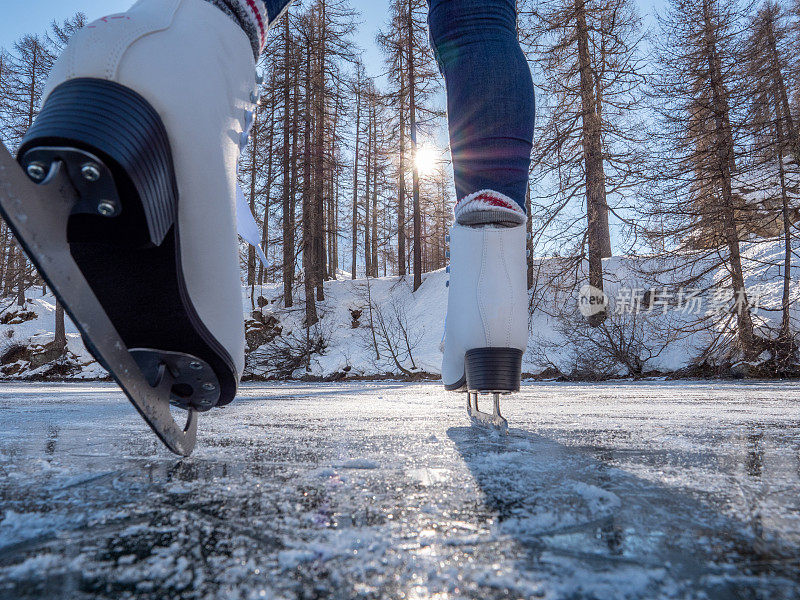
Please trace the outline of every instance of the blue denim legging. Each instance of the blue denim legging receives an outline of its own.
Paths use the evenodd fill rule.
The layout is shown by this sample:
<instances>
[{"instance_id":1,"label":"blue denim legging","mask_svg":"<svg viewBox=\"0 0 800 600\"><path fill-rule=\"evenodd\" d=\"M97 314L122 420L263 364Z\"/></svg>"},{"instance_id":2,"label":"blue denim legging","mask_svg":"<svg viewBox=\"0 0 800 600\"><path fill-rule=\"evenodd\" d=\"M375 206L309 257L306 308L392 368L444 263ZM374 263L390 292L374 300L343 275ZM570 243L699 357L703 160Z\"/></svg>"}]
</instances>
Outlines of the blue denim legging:
<instances>
[{"instance_id":1,"label":"blue denim legging","mask_svg":"<svg viewBox=\"0 0 800 600\"><path fill-rule=\"evenodd\" d=\"M500 192L517 202L524 211L534 127L535 111L534 89L528 64L517 41L515 0L428 0L431 41L447 87L449 130L457 199L485 188ZM279 14L290 0L265 0L270 16Z\"/></svg>"}]
</instances>

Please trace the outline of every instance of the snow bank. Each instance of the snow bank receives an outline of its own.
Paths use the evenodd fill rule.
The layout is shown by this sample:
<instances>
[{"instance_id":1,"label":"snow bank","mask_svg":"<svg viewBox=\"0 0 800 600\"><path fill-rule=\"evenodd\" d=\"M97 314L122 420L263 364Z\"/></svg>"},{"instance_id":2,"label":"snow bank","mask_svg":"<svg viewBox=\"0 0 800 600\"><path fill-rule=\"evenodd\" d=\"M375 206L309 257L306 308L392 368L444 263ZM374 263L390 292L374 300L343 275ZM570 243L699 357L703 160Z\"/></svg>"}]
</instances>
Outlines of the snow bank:
<instances>
[{"instance_id":1,"label":"snow bank","mask_svg":"<svg viewBox=\"0 0 800 600\"><path fill-rule=\"evenodd\" d=\"M411 278L390 277L352 280L346 272L324 284L325 300L317 303L319 323L307 330L301 286L295 290L293 307L284 308L281 283L242 288L248 346L246 377L259 379L308 378L407 377L439 374L447 295L447 274L442 270L426 274L419 290L412 294ZM699 277L697 287L708 287L727 278L723 269L703 270L711 258L689 264L688 255L674 257L613 257L604 261L606 293L612 300L612 317L608 322L611 334L619 337L632 362L600 356L608 352L580 320L574 283L559 291L557 283L565 258L538 259L535 264L536 284L531 294L530 340L522 368L528 374L581 374L588 366L596 367L594 376L619 376L633 373L674 372L694 365L711 342L733 334L723 315L699 328L697 316L688 316L671 307L656 307L636 317L614 308L627 289L647 290L656 286L672 290L694 270ZM25 307L9 304L0 315L7 324L0 324L0 378L100 379L105 373L86 351L73 325L67 323L68 353L56 366L36 360L53 336L55 306L52 295L30 289ZM776 326L780 320L783 249L779 242L753 242L742 245L748 290L757 296L759 309L753 317L757 325ZM800 259L794 255L791 290L793 322L800 318Z\"/></svg>"}]
</instances>

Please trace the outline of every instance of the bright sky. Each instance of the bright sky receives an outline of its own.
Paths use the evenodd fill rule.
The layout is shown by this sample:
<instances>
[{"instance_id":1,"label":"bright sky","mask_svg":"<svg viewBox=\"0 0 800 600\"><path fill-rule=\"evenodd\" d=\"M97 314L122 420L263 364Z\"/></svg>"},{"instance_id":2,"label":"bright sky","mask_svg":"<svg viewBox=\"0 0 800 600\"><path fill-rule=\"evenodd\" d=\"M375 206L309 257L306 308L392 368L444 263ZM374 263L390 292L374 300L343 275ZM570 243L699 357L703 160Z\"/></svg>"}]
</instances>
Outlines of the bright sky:
<instances>
[{"instance_id":1,"label":"bright sky","mask_svg":"<svg viewBox=\"0 0 800 600\"><path fill-rule=\"evenodd\" d=\"M0 46L9 48L16 39L25 34L45 31L52 20L62 21L78 12L84 12L90 21L108 14L124 11L133 4L133 0L3 0L0 10ZM383 69L382 59L374 41L377 31L383 26L387 16L388 0L351 0L351 5L361 12L363 25L356 31L355 40L359 46L366 50L365 61L370 75L378 75Z\"/></svg>"},{"instance_id":2,"label":"bright sky","mask_svg":"<svg viewBox=\"0 0 800 600\"><path fill-rule=\"evenodd\" d=\"M27 33L44 32L52 20L62 21L80 11L85 13L90 21L105 15L126 10L134 0L0 0L4 4L0 10L0 47L10 47L16 39ZM368 74L372 76L379 76L385 69L382 57L374 40L379 29L385 26L388 16L388 0L350 0L350 4L362 13L362 24L355 32L355 42L365 50L364 59ZM647 25L654 25L653 15L655 11L662 12L668 0L636 0ZM446 128L442 126L432 143L444 149L447 145ZM616 222L612 226L612 237L616 237Z\"/></svg>"},{"instance_id":3,"label":"bright sky","mask_svg":"<svg viewBox=\"0 0 800 600\"><path fill-rule=\"evenodd\" d=\"M90 21L106 14L124 11L132 4L132 0L3 0L4 5L0 10L0 46L10 47L13 41L27 33L43 32L52 19L61 21L80 11L84 12ZM363 24L356 33L356 43L366 50L365 59L369 73L374 76L379 74L383 68L382 59L374 42L375 34L384 24L387 18L388 0L351 0L351 5L361 11ZM643 14L652 14L654 8L661 10L667 0L637 0Z\"/></svg>"},{"instance_id":4,"label":"bright sky","mask_svg":"<svg viewBox=\"0 0 800 600\"><path fill-rule=\"evenodd\" d=\"M4 5L0 10L0 47L10 47L15 40L27 33L44 32L52 20L62 21L80 11L85 13L90 21L107 14L124 11L134 2L132 0L2 0ZM385 26L388 16L388 0L350 0L351 5L362 13L362 23L355 33L355 42L365 50L364 59L368 74L374 77L379 76L385 69L382 57L374 40L379 29ZM655 23L653 17L655 11L663 12L668 0L636 0L646 25L651 26ZM433 143L443 149L447 146L446 128L442 127ZM612 236L616 237L616 232L612 231ZM616 228L612 223L612 230Z\"/></svg>"}]
</instances>

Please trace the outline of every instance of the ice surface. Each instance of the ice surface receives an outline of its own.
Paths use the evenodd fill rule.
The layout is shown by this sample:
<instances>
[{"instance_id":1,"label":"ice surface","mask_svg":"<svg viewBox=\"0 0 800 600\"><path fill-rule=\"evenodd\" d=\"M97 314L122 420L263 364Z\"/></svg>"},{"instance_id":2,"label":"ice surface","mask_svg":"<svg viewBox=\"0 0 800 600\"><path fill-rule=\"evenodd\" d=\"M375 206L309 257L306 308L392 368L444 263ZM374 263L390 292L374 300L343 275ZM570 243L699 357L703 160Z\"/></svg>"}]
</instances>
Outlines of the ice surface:
<instances>
[{"instance_id":1,"label":"ice surface","mask_svg":"<svg viewBox=\"0 0 800 600\"><path fill-rule=\"evenodd\" d=\"M237 403L201 417L198 449L190 459L179 460L163 449L115 387L109 384L0 385L0 598L31 598L231 598L553 598L574 599L663 598L800 598L800 385L790 383L644 382L593 385L536 383L502 402L511 427L508 437L490 436L469 427L462 395L444 393L437 384L285 384L245 386Z\"/></svg>"}]
</instances>

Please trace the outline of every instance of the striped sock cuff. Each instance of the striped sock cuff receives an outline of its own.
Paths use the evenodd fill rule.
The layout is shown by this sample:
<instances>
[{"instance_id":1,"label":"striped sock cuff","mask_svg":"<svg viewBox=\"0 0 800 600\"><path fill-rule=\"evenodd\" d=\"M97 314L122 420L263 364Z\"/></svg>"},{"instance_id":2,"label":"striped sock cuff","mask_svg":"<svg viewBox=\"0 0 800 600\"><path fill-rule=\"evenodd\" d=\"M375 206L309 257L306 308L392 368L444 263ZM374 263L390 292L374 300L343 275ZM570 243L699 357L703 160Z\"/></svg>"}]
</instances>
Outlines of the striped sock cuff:
<instances>
[{"instance_id":1,"label":"striped sock cuff","mask_svg":"<svg viewBox=\"0 0 800 600\"><path fill-rule=\"evenodd\" d=\"M527 219L524 211L521 206L510 198L501 193L491 190L482 190L464 197L458 201L454 209L454 215L457 223L464 225L499 224L516 225L525 223Z\"/></svg>"},{"instance_id":2,"label":"striped sock cuff","mask_svg":"<svg viewBox=\"0 0 800 600\"><path fill-rule=\"evenodd\" d=\"M264 0L206 0L216 6L236 21L249 37L256 61L265 47L267 33L271 22L278 18L281 14L275 14L271 20ZM288 0L285 5L288 6Z\"/></svg>"}]
</instances>

